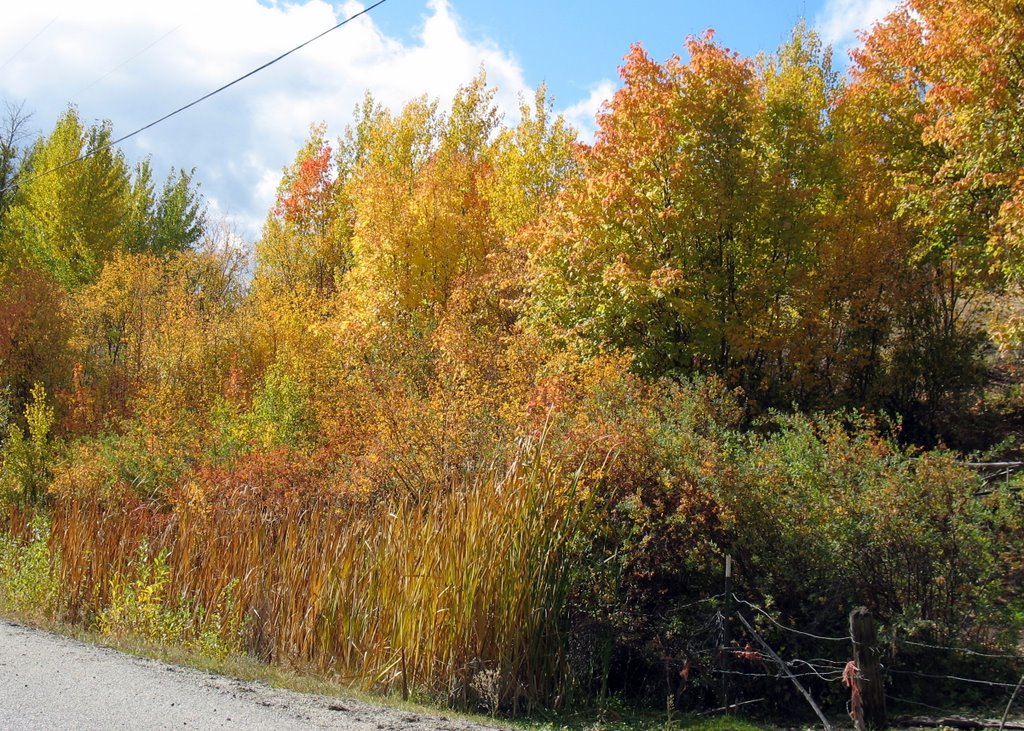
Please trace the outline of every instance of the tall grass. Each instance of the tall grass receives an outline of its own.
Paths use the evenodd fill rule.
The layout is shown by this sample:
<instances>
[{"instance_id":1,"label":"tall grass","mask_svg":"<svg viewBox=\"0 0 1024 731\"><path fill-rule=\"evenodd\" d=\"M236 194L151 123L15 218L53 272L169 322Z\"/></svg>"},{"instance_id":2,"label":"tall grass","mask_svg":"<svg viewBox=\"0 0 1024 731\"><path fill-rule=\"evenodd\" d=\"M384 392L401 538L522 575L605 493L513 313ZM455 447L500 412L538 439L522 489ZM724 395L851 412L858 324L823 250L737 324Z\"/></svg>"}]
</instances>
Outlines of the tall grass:
<instances>
[{"instance_id":1,"label":"tall grass","mask_svg":"<svg viewBox=\"0 0 1024 731\"><path fill-rule=\"evenodd\" d=\"M270 506L244 496L222 501L197 495L177 503L168 515L143 504L103 505L96 502L68 502L56 508L53 527L54 549L61 557L61 607L74 618L99 617L111 600L111 589L139 574L140 546L166 564L166 583L160 588L169 599L220 619L225 633L243 628L247 650L265 659L329 672L366 688L417 694L457 705L526 710L537 704L556 705L564 699L568 679L562 630L571 571L570 546L587 508L572 477L543 456L543 442L523 443L506 466L492 466L451 489L401 498L368 507L319 496Z\"/></svg>"}]
</instances>

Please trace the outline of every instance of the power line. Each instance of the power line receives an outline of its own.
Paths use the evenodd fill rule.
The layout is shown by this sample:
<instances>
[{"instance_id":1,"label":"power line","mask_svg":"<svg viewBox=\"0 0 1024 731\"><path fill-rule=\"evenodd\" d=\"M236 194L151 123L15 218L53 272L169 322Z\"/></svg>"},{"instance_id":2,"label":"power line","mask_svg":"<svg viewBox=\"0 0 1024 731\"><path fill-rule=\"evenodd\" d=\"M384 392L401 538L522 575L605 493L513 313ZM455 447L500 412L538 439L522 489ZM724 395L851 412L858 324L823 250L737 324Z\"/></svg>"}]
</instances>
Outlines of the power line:
<instances>
[{"instance_id":1,"label":"power line","mask_svg":"<svg viewBox=\"0 0 1024 731\"><path fill-rule=\"evenodd\" d=\"M179 25L167 31L162 35L134 54L120 63L113 67L101 76L90 83L81 89L72 96L73 100L96 85L124 66L136 59L182 27L181 23Z\"/></svg>"},{"instance_id":2,"label":"power line","mask_svg":"<svg viewBox=\"0 0 1024 731\"><path fill-rule=\"evenodd\" d=\"M349 16L337 24L239 77L153 121L129 133L84 153L73 159L31 177L23 181L12 182L0 190L1 194L21 184L30 182L59 171L84 160L131 138L210 98L282 60L328 34L367 14L388 0L378 0L375 3Z\"/></svg>"},{"instance_id":3,"label":"power line","mask_svg":"<svg viewBox=\"0 0 1024 731\"><path fill-rule=\"evenodd\" d=\"M0 71L5 68L48 29L58 18L60 16L55 16L40 30L26 42L0 66Z\"/></svg>"}]
</instances>

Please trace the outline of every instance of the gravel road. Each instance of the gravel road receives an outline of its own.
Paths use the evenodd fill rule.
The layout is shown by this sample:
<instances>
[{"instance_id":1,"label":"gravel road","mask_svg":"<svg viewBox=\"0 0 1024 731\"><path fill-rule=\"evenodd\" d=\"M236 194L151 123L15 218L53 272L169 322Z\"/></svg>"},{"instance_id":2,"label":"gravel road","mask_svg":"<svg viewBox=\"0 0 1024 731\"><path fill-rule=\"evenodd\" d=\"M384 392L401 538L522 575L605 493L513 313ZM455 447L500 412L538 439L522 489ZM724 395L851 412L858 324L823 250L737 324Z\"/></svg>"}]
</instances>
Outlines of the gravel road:
<instances>
[{"instance_id":1,"label":"gravel road","mask_svg":"<svg viewBox=\"0 0 1024 731\"><path fill-rule=\"evenodd\" d=\"M466 721L445 719L374 706L358 701L303 694L272 688L264 684L230 678L124 654L0 619L0 731L67 729L251 729L287 731L302 729L344 729L348 731L489 731L489 727Z\"/></svg>"}]
</instances>

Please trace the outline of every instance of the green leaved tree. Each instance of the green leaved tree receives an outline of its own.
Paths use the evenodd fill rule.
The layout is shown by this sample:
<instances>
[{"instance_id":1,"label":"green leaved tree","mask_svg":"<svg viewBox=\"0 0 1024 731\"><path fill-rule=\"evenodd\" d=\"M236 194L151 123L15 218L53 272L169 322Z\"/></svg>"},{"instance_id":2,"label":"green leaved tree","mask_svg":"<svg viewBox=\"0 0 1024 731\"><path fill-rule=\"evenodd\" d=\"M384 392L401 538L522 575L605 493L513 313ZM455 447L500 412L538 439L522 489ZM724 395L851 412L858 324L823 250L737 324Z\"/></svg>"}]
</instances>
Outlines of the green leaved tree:
<instances>
[{"instance_id":1,"label":"green leaved tree","mask_svg":"<svg viewBox=\"0 0 1024 731\"><path fill-rule=\"evenodd\" d=\"M110 146L111 130L109 123L85 126L74 108L69 108L60 118L50 135L37 141L26 159L19 198L8 213L10 220L7 248L12 249L15 257L49 272L66 287L74 287L93 280L104 262L123 242L130 210L129 204L131 188L128 170L123 155Z\"/></svg>"}]
</instances>

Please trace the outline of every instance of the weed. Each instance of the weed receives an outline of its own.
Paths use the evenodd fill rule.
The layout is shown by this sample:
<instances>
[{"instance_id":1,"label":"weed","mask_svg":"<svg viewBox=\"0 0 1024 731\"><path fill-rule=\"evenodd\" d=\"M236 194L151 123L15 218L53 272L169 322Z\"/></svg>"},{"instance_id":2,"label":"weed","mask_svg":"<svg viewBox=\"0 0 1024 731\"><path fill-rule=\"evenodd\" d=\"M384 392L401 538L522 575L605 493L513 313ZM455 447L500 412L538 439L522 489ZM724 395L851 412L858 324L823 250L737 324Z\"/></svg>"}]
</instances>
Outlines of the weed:
<instances>
[{"instance_id":1,"label":"weed","mask_svg":"<svg viewBox=\"0 0 1024 731\"><path fill-rule=\"evenodd\" d=\"M26 538L0 533L0 607L6 612L40 616L53 615L59 591L58 579L49 548L50 524L44 516L36 516L29 524Z\"/></svg>"}]
</instances>

